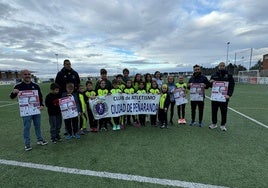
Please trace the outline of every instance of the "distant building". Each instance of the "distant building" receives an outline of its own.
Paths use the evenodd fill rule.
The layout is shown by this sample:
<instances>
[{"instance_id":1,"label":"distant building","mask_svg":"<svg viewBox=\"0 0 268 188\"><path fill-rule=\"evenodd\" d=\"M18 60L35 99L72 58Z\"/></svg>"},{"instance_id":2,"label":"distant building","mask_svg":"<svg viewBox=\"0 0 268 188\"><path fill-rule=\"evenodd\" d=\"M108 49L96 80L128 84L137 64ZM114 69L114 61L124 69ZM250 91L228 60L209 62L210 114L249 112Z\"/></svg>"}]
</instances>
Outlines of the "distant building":
<instances>
[{"instance_id":1,"label":"distant building","mask_svg":"<svg viewBox=\"0 0 268 188\"><path fill-rule=\"evenodd\" d=\"M12 71L14 70L0 70L0 85L4 85L13 84L22 80L21 79L20 71L16 70ZM32 74L32 80L36 82L38 82L38 78ZM32 71L31 73L33 73Z\"/></svg>"},{"instance_id":2,"label":"distant building","mask_svg":"<svg viewBox=\"0 0 268 188\"><path fill-rule=\"evenodd\" d=\"M266 55L263 55L263 70L268 70L268 54L264 54Z\"/></svg>"},{"instance_id":3,"label":"distant building","mask_svg":"<svg viewBox=\"0 0 268 188\"><path fill-rule=\"evenodd\" d=\"M18 71L4 70L0 70L0 80L3 81L12 81L20 78L20 72Z\"/></svg>"}]
</instances>

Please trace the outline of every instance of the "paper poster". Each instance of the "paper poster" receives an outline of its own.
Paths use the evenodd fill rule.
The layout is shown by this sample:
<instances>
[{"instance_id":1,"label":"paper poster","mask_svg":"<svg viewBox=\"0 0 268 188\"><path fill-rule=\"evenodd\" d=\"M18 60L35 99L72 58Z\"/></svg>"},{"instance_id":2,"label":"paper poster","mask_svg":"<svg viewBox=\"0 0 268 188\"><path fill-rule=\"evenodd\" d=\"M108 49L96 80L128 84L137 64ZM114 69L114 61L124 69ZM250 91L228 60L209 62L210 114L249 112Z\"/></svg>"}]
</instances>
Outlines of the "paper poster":
<instances>
[{"instance_id":1,"label":"paper poster","mask_svg":"<svg viewBox=\"0 0 268 188\"><path fill-rule=\"evenodd\" d=\"M202 83L192 83L191 87L190 88L190 100L193 101L203 101L204 99L204 87L202 87Z\"/></svg>"},{"instance_id":2,"label":"paper poster","mask_svg":"<svg viewBox=\"0 0 268 188\"><path fill-rule=\"evenodd\" d=\"M78 116L78 112L76 104L73 96L70 96L66 97L59 99L59 103L63 119L67 119L71 118L76 117Z\"/></svg>"},{"instance_id":3,"label":"paper poster","mask_svg":"<svg viewBox=\"0 0 268 188\"><path fill-rule=\"evenodd\" d=\"M225 94L226 96L228 91L228 86L229 82L221 81L214 81L213 84L211 94L211 100L213 101L226 102Z\"/></svg>"},{"instance_id":4,"label":"paper poster","mask_svg":"<svg viewBox=\"0 0 268 188\"><path fill-rule=\"evenodd\" d=\"M20 115L21 117L33 115L40 114L40 102L38 92L38 90L25 90L23 91L19 91L18 96L19 107L20 111Z\"/></svg>"},{"instance_id":5,"label":"paper poster","mask_svg":"<svg viewBox=\"0 0 268 188\"><path fill-rule=\"evenodd\" d=\"M177 105L179 105L184 104L188 102L186 94L186 92L185 88L177 88L177 90L176 88L174 92L174 96L176 104Z\"/></svg>"}]
</instances>

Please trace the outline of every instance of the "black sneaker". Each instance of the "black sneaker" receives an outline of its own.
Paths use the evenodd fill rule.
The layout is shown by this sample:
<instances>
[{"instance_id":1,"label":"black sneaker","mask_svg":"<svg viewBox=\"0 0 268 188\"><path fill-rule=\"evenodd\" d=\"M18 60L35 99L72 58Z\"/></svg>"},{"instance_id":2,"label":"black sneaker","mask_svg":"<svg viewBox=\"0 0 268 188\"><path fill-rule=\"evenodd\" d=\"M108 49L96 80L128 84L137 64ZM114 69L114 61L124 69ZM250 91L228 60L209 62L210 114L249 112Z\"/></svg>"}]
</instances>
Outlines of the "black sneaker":
<instances>
[{"instance_id":1,"label":"black sneaker","mask_svg":"<svg viewBox=\"0 0 268 188\"><path fill-rule=\"evenodd\" d=\"M55 144L57 143L56 140L57 139L51 139L51 142Z\"/></svg>"},{"instance_id":2,"label":"black sneaker","mask_svg":"<svg viewBox=\"0 0 268 188\"><path fill-rule=\"evenodd\" d=\"M30 145L26 145L25 147L25 151L29 151L33 149L32 148Z\"/></svg>"},{"instance_id":3,"label":"black sneaker","mask_svg":"<svg viewBox=\"0 0 268 188\"><path fill-rule=\"evenodd\" d=\"M43 146L48 144L48 142L44 140L39 141L37 143L38 145L42 145Z\"/></svg>"}]
</instances>

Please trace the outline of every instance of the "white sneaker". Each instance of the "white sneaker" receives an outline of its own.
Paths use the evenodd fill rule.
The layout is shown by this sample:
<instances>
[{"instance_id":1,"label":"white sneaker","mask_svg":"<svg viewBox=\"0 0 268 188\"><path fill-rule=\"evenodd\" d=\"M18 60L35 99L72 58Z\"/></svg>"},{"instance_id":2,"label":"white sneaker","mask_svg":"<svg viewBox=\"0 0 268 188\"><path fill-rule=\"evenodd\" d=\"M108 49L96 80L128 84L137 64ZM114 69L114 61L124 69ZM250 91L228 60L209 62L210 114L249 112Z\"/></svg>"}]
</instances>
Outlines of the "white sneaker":
<instances>
[{"instance_id":1,"label":"white sneaker","mask_svg":"<svg viewBox=\"0 0 268 188\"><path fill-rule=\"evenodd\" d=\"M226 127L223 125L224 126L220 126L220 129L223 131L227 131Z\"/></svg>"},{"instance_id":2,"label":"white sneaker","mask_svg":"<svg viewBox=\"0 0 268 188\"><path fill-rule=\"evenodd\" d=\"M209 129L213 129L217 128L217 125L215 124L211 124L209 127Z\"/></svg>"}]
</instances>

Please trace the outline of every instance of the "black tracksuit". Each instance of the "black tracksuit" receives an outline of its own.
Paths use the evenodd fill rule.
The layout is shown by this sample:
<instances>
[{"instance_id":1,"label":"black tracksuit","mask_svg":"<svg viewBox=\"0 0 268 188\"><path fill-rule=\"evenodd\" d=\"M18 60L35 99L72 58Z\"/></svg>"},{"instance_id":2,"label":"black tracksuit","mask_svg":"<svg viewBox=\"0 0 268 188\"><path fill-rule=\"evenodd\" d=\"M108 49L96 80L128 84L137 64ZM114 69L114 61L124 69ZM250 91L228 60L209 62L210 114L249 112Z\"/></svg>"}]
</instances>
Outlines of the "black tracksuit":
<instances>
[{"instance_id":1,"label":"black tracksuit","mask_svg":"<svg viewBox=\"0 0 268 188\"><path fill-rule=\"evenodd\" d=\"M229 99L227 99L226 102L211 101L212 109L212 123L215 124L217 123L217 114L219 107L221 111L221 126L223 126L226 124L227 120L227 112ZM225 70L218 70L215 74L211 76L211 80L220 81L225 81L229 82L227 96L228 94L230 98L231 97L234 91L234 89L235 83L232 75L230 74Z\"/></svg>"}]
</instances>

